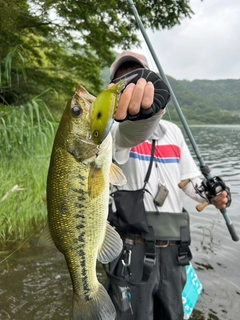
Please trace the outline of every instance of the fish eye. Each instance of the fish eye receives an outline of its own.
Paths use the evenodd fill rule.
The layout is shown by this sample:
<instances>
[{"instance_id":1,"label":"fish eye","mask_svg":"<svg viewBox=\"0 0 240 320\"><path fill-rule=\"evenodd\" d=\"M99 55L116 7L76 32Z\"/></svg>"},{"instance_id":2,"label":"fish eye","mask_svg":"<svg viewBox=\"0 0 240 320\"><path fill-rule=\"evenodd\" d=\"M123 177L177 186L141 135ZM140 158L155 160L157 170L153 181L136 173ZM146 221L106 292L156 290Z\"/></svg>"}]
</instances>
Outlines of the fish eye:
<instances>
[{"instance_id":1,"label":"fish eye","mask_svg":"<svg viewBox=\"0 0 240 320\"><path fill-rule=\"evenodd\" d=\"M98 131L94 131L94 136L96 139L99 135L99 132Z\"/></svg>"},{"instance_id":2,"label":"fish eye","mask_svg":"<svg viewBox=\"0 0 240 320\"><path fill-rule=\"evenodd\" d=\"M82 110L79 106L75 106L72 108L72 112L73 116L78 117L82 114Z\"/></svg>"},{"instance_id":3,"label":"fish eye","mask_svg":"<svg viewBox=\"0 0 240 320\"><path fill-rule=\"evenodd\" d=\"M100 111L97 115L97 118L100 119L102 115L102 113Z\"/></svg>"}]
</instances>

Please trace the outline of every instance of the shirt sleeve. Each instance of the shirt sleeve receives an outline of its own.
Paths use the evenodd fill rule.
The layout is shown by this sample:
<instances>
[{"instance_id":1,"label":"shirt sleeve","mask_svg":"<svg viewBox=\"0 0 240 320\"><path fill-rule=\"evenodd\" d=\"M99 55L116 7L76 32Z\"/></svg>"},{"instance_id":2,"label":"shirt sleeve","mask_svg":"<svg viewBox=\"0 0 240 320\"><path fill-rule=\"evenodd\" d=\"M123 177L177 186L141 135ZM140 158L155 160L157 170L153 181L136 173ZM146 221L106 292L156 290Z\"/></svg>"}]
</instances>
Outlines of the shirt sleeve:
<instances>
[{"instance_id":1,"label":"shirt sleeve","mask_svg":"<svg viewBox=\"0 0 240 320\"><path fill-rule=\"evenodd\" d=\"M179 136L181 140L180 144L181 154L180 165L181 181L183 180L196 178L201 176L201 173L194 160L192 156L184 138L180 129L180 134Z\"/></svg>"},{"instance_id":2,"label":"shirt sleeve","mask_svg":"<svg viewBox=\"0 0 240 320\"><path fill-rule=\"evenodd\" d=\"M189 197L198 202L201 203L205 202L206 200L196 193L194 187L196 185L200 186L202 181L200 177L202 175L193 158L188 147L184 138L181 131L181 135L179 136L181 140L181 158L180 163L181 177L181 181L190 179L189 180L191 181L183 188L183 190Z\"/></svg>"},{"instance_id":3,"label":"shirt sleeve","mask_svg":"<svg viewBox=\"0 0 240 320\"><path fill-rule=\"evenodd\" d=\"M119 164L123 164L127 161L129 157L129 153L132 147L138 145L146 140L152 135L156 128L161 118L162 114L158 114L148 119L136 121L126 121L119 123L120 122L115 122L111 131L113 138L113 157Z\"/></svg>"}]
</instances>

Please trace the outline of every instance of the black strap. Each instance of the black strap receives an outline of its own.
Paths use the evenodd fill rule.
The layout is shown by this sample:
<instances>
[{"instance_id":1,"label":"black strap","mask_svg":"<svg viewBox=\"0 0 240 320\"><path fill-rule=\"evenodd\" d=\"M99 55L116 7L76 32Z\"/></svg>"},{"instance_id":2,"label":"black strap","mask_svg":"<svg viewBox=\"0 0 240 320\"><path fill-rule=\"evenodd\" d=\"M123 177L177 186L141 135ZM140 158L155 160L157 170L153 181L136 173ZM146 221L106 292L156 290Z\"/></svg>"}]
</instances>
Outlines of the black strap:
<instances>
[{"instance_id":1,"label":"black strap","mask_svg":"<svg viewBox=\"0 0 240 320\"><path fill-rule=\"evenodd\" d=\"M190 261L192 257L191 252L189 248L190 243L189 232L189 226L184 226L180 227L180 244L178 250L178 261L181 266L189 265L189 261Z\"/></svg>"},{"instance_id":2,"label":"black strap","mask_svg":"<svg viewBox=\"0 0 240 320\"><path fill-rule=\"evenodd\" d=\"M157 140L152 140L152 144L151 155L149 166L145 177L144 182L143 190L148 191L150 193L149 191L145 189L145 188L150 176L153 162L154 158L155 147L156 141ZM115 184L115 188L118 190L119 190L117 186Z\"/></svg>"},{"instance_id":3,"label":"black strap","mask_svg":"<svg viewBox=\"0 0 240 320\"><path fill-rule=\"evenodd\" d=\"M152 143L151 156L149 165L148 170L145 177L143 189L145 189L147 183L149 179L151 171L154 158L155 147L156 141L157 140L152 140Z\"/></svg>"},{"instance_id":4,"label":"black strap","mask_svg":"<svg viewBox=\"0 0 240 320\"><path fill-rule=\"evenodd\" d=\"M145 250L144 259L143 274L142 281L143 283L147 282L152 272L153 266L155 265L156 261L156 256L155 239L154 230L152 226L148 226L150 232L142 234L142 236L145 240Z\"/></svg>"},{"instance_id":5,"label":"black strap","mask_svg":"<svg viewBox=\"0 0 240 320\"><path fill-rule=\"evenodd\" d=\"M132 247L134 243L134 234L130 233L127 234L125 239L124 244L123 252L119 256L114 262L114 266L111 271L111 273L107 271L106 266L103 264L104 269L109 279L117 285L121 287L128 286L134 286L146 283L149 279L152 272L153 267L156 262L156 253L155 242L154 231L152 227L149 227L149 233L145 233L145 252L144 256L143 267L142 278L140 282L136 283L131 281L131 273L126 272L126 274L121 277L114 275L114 271L118 263L124 262L127 266L129 254L131 254ZM125 259L126 256L126 261Z\"/></svg>"}]
</instances>

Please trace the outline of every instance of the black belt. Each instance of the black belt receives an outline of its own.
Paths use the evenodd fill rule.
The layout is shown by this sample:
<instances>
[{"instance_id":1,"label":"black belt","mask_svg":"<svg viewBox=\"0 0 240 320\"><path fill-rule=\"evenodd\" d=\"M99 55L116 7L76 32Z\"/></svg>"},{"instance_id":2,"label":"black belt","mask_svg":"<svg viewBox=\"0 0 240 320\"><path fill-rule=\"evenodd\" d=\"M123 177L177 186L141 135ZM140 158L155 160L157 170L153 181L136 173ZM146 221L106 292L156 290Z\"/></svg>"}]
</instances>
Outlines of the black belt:
<instances>
[{"instance_id":1,"label":"black belt","mask_svg":"<svg viewBox=\"0 0 240 320\"><path fill-rule=\"evenodd\" d=\"M156 240L155 243L155 247L160 248L168 247L171 246L175 246L180 244L180 241L164 240ZM142 238L142 236L138 234L135 234L134 236L134 240L133 240L135 244L145 244L145 242L146 240ZM123 238L125 238L124 235ZM129 240L127 239L126 239L127 241Z\"/></svg>"}]
</instances>

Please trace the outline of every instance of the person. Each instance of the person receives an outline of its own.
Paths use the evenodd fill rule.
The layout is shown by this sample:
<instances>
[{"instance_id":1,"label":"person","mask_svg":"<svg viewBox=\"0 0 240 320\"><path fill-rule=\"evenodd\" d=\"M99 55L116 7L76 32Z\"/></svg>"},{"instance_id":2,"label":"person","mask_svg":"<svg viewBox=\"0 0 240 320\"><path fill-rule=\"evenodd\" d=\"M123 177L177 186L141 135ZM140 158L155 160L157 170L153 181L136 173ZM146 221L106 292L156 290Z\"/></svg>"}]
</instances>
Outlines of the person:
<instances>
[{"instance_id":1,"label":"person","mask_svg":"<svg viewBox=\"0 0 240 320\"><path fill-rule=\"evenodd\" d=\"M162 119L169 97L165 96L165 100L159 108L153 108L154 98L156 94L156 89L153 82L146 80L142 75L145 71L151 73L145 56L131 51L124 51L117 58L110 68L111 85L120 78L126 76L131 72L140 71L138 79L127 85L120 98L115 116L115 121L111 132L113 137L113 159L120 167L127 178L127 183L117 190L137 191L143 188L144 181L151 159L152 145L155 140L153 163L146 187L148 192L144 192L144 205L146 212L157 212L153 225L153 232L156 232L161 213L179 213L183 212L182 190L193 199L200 203L205 201L200 195L195 192L194 185L201 185L201 174L191 155L180 129L175 124ZM117 309L117 319L155 320L180 320L184 318L182 299L182 293L186 280L185 264L189 264L191 257L189 248L182 264L180 261L180 241L165 241L154 238L154 260L147 273L148 277L143 282L144 263L149 261L146 257L146 246L147 240L144 236L145 232L130 232L130 241L128 231L124 232L116 225L124 244L123 255L126 250L126 246L131 243L131 255L126 264L125 256L121 256L110 264L109 273L116 279L125 279L129 280L130 290L129 308L121 309L114 296L114 284L110 281L108 291ZM226 208L230 201L229 192L225 191L211 199L212 204L219 209ZM161 185L167 190L164 201L158 206L155 198ZM191 181L181 190L178 186L179 181ZM150 109L149 116L141 118L141 112L146 115ZM123 282L125 287L129 289L128 283ZM162 81L160 86L166 86ZM129 215L134 215L134 211Z\"/></svg>"}]
</instances>

